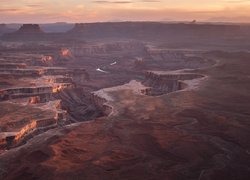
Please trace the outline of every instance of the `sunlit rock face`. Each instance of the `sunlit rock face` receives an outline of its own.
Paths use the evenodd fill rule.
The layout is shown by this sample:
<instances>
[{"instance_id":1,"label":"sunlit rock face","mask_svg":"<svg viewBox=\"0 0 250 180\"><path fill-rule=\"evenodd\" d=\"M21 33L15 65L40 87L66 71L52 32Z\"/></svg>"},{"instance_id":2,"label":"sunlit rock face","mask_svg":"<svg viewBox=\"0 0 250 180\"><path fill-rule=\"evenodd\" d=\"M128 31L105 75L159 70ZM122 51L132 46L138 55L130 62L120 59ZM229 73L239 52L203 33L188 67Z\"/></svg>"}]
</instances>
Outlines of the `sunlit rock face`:
<instances>
[{"instance_id":1,"label":"sunlit rock face","mask_svg":"<svg viewBox=\"0 0 250 180\"><path fill-rule=\"evenodd\" d=\"M66 48L62 48L61 51L61 56L65 57L69 57L72 56L72 55L70 50Z\"/></svg>"},{"instance_id":2,"label":"sunlit rock face","mask_svg":"<svg viewBox=\"0 0 250 180\"><path fill-rule=\"evenodd\" d=\"M44 65L49 66L53 66L55 63L55 61L53 57L49 55L45 55L41 57L41 61Z\"/></svg>"},{"instance_id":3,"label":"sunlit rock face","mask_svg":"<svg viewBox=\"0 0 250 180\"><path fill-rule=\"evenodd\" d=\"M70 88L69 89L74 87L74 85L70 83L61 83L63 84L56 85L56 86L52 88L52 92L55 93L57 93L63 90L64 89Z\"/></svg>"},{"instance_id":4,"label":"sunlit rock face","mask_svg":"<svg viewBox=\"0 0 250 180\"><path fill-rule=\"evenodd\" d=\"M75 60L74 54L73 54L69 48L61 48L61 49L58 53L56 57L56 64L59 65L65 65L72 62L74 60Z\"/></svg>"},{"instance_id":5,"label":"sunlit rock face","mask_svg":"<svg viewBox=\"0 0 250 180\"><path fill-rule=\"evenodd\" d=\"M18 33L43 33L43 31L41 30L39 25L37 24L23 24L18 31L15 32Z\"/></svg>"},{"instance_id":6,"label":"sunlit rock face","mask_svg":"<svg viewBox=\"0 0 250 180\"><path fill-rule=\"evenodd\" d=\"M29 100L29 103L32 104L36 104L40 102L40 97L38 96L34 96L35 97L31 97Z\"/></svg>"}]
</instances>

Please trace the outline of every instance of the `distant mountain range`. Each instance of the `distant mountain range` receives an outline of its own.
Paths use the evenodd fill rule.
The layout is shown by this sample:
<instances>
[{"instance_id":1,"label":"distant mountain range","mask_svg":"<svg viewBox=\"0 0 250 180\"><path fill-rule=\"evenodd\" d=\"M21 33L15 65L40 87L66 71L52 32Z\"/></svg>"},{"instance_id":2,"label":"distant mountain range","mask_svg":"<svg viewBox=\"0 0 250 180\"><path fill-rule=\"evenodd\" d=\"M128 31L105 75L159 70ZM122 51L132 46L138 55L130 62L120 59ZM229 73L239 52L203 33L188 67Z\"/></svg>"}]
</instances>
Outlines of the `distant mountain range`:
<instances>
[{"instance_id":1,"label":"distant mountain range","mask_svg":"<svg viewBox=\"0 0 250 180\"><path fill-rule=\"evenodd\" d=\"M47 32L66 32L73 28L74 27L74 23L67 23L63 22L60 22L56 23L52 23L44 24L40 24L40 29L41 27L42 31ZM12 23L10 24L6 24L6 26L14 31L18 30L23 24L16 23Z\"/></svg>"},{"instance_id":2,"label":"distant mountain range","mask_svg":"<svg viewBox=\"0 0 250 180\"><path fill-rule=\"evenodd\" d=\"M13 29L9 27L5 24L0 24L0 36L2 34L14 32L16 29Z\"/></svg>"},{"instance_id":3,"label":"distant mountain range","mask_svg":"<svg viewBox=\"0 0 250 180\"><path fill-rule=\"evenodd\" d=\"M13 41L19 40L24 41L57 41L72 42L106 38L117 39L121 39L126 38L147 41L165 41L171 44L186 43L199 44L202 42L213 44L217 44L224 43L229 40L237 41L237 43L242 43L249 40L250 29L250 25L214 23L204 23L194 21L187 22L110 22L88 23L83 23L71 24L65 23L43 24L28 24L20 25L16 24L2 25L2 30L5 34L1 38L2 40Z\"/></svg>"}]
</instances>

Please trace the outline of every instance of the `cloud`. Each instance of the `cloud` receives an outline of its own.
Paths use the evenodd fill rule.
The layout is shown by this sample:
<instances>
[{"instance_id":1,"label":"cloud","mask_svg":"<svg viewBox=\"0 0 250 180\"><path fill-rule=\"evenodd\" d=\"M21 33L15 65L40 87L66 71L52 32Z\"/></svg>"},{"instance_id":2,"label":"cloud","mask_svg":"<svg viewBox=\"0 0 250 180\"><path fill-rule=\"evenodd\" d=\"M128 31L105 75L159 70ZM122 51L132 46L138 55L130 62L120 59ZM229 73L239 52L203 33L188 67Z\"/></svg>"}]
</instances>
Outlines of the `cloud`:
<instances>
[{"instance_id":1,"label":"cloud","mask_svg":"<svg viewBox=\"0 0 250 180\"><path fill-rule=\"evenodd\" d=\"M141 0L141 2L146 2L144 3L150 2L148 3L157 2L162 2L159 0Z\"/></svg>"},{"instance_id":2,"label":"cloud","mask_svg":"<svg viewBox=\"0 0 250 180\"><path fill-rule=\"evenodd\" d=\"M0 13L4 13L13 12L19 11L21 9L13 8L0 8Z\"/></svg>"},{"instance_id":3,"label":"cloud","mask_svg":"<svg viewBox=\"0 0 250 180\"><path fill-rule=\"evenodd\" d=\"M108 3L113 4L129 4L134 2L128 1L113 1L99 0L95 0L97 1L92 1L93 3L104 4L110 4Z\"/></svg>"},{"instance_id":4,"label":"cloud","mask_svg":"<svg viewBox=\"0 0 250 180\"><path fill-rule=\"evenodd\" d=\"M179 0L175 1L165 0L88 0L84 1L78 0L55 0L51 1L47 0L0 0L1 7L0 8L0 22L16 21L37 22L67 21L76 22L85 22L108 21L111 19L118 19L122 21L127 20L139 20L156 21L164 19L179 20L189 20L196 19L199 21L220 17L219 19L223 19L228 20L225 18L236 17L235 21L241 19L245 21L250 21L248 18L250 10L250 0L214 0L208 1L202 0L192 0L184 2Z\"/></svg>"},{"instance_id":5,"label":"cloud","mask_svg":"<svg viewBox=\"0 0 250 180\"><path fill-rule=\"evenodd\" d=\"M35 8L38 7L42 7L42 5L38 4L30 4L25 6Z\"/></svg>"},{"instance_id":6,"label":"cloud","mask_svg":"<svg viewBox=\"0 0 250 180\"><path fill-rule=\"evenodd\" d=\"M131 1L123 0L125 1L121 0L116 1L102 0L95 0L91 2L94 2L92 3L107 4L130 4L140 2L147 3L151 3L162 2L159 0L145 0Z\"/></svg>"},{"instance_id":7,"label":"cloud","mask_svg":"<svg viewBox=\"0 0 250 180\"><path fill-rule=\"evenodd\" d=\"M250 1L250 0L226 0L223 2L228 3L234 3L232 4L236 3L235 4L239 3L240 4L245 3L249 3Z\"/></svg>"}]
</instances>

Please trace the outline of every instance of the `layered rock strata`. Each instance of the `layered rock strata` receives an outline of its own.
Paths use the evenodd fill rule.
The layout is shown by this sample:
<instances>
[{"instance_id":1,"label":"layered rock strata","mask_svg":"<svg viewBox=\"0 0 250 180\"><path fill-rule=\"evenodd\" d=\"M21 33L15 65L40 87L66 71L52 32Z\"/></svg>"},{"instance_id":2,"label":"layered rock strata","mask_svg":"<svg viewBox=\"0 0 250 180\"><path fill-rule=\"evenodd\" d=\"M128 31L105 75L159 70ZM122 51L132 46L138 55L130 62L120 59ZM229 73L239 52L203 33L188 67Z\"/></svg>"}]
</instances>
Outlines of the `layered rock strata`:
<instances>
[{"instance_id":1,"label":"layered rock strata","mask_svg":"<svg viewBox=\"0 0 250 180\"><path fill-rule=\"evenodd\" d=\"M146 77L143 83L145 85L150 87L152 87L142 91L143 94L155 96L177 91L185 88L189 85L185 84L186 79L187 80L192 80L197 79L204 78L204 76L199 74L191 73L184 72L183 70L179 71L149 71L146 73Z\"/></svg>"},{"instance_id":2,"label":"layered rock strata","mask_svg":"<svg viewBox=\"0 0 250 180\"><path fill-rule=\"evenodd\" d=\"M71 51L73 55L78 57L79 56L93 55L104 54L115 53L120 52L118 53L127 52L131 52L136 51L136 52L140 51L141 52L145 50L145 48L144 44L136 41L130 41L126 42L108 43L103 44L99 44L87 45L73 47L72 46Z\"/></svg>"},{"instance_id":3,"label":"layered rock strata","mask_svg":"<svg viewBox=\"0 0 250 180\"><path fill-rule=\"evenodd\" d=\"M10 148L21 144L28 140L28 139L32 137L32 134L38 134L56 126L62 126L66 123L67 119L67 112L64 110L60 109L61 107L61 101L56 100L52 103L49 103L43 107L39 108L44 109L48 108L53 109L54 113L54 117L51 117L39 119L33 119L19 130L15 132L1 132L0 135L0 148Z\"/></svg>"}]
</instances>

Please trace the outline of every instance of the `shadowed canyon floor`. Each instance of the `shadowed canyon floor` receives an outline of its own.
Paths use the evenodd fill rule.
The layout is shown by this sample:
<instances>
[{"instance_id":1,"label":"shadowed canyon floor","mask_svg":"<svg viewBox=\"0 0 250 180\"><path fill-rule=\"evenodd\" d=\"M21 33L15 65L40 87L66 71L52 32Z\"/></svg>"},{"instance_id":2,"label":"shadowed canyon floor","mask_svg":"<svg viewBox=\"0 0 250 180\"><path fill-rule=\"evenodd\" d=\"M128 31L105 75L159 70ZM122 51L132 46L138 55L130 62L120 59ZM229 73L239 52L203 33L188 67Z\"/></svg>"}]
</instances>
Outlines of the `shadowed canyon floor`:
<instances>
[{"instance_id":1,"label":"shadowed canyon floor","mask_svg":"<svg viewBox=\"0 0 250 180\"><path fill-rule=\"evenodd\" d=\"M92 180L127 179L206 180L220 180L224 179L233 180L248 180L250 176L250 121L250 97L249 93L250 85L250 52L242 52L217 51L190 49L170 49L154 42L145 42L126 40L115 41L111 39L98 41L79 42L65 46L57 42L47 42L43 48L37 49L38 42L28 48L23 45L11 44L1 55L0 63L5 66L0 72L1 103L0 118L0 133L6 137L6 146L1 147L0 158L0 179L87 179ZM45 89L37 89L38 85L42 85ZM31 69L27 74L21 71ZM11 141L11 136L16 141Z\"/></svg>"}]
</instances>

